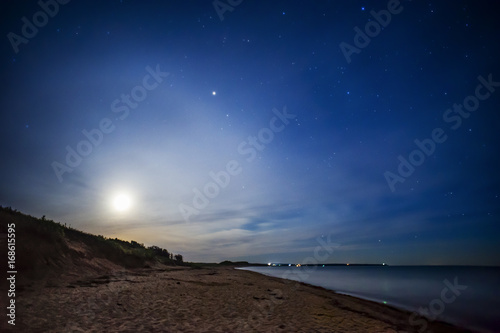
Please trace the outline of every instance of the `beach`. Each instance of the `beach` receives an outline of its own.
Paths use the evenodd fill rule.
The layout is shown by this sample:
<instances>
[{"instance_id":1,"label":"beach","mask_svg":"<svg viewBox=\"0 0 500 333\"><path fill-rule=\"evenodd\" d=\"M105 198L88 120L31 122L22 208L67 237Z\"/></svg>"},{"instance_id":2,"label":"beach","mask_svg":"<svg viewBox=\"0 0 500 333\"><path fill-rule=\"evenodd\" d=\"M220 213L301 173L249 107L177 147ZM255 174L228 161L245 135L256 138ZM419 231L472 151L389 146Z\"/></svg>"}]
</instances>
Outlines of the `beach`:
<instances>
[{"instance_id":1,"label":"beach","mask_svg":"<svg viewBox=\"0 0 500 333\"><path fill-rule=\"evenodd\" d=\"M15 331L30 332L417 332L422 326L411 326L409 322L410 313L384 305L343 295L321 288L228 267L212 267L198 269L187 267L164 267L130 270L114 269L102 274L64 274L48 278L41 281L24 282L17 299L17 310ZM438 332L465 332L451 325L430 321L426 331Z\"/></svg>"}]
</instances>

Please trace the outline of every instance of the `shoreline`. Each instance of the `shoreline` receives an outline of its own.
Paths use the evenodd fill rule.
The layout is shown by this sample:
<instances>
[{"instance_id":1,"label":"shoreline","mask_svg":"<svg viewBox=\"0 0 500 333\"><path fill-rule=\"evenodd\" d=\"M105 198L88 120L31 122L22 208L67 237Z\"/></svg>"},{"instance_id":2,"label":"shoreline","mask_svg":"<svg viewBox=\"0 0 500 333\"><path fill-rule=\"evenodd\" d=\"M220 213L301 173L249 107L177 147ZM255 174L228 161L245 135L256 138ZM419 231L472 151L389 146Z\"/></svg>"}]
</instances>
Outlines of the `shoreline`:
<instances>
[{"instance_id":1,"label":"shoreline","mask_svg":"<svg viewBox=\"0 0 500 333\"><path fill-rule=\"evenodd\" d=\"M264 276L264 277L273 278L286 281L285 284L299 284L309 288L317 289L327 293L331 293L336 296L344 297L348 298L361 306L367 306L368 309L378 311L382 308L387 308L389 313L397 313L404 314L407 318L408 325L412 327L415 332L418 332L422 329L423 325L418 325L412 326L409 321L412 311L403 307L399 307L396 305L388 303L384 304L380 300L364 298L361 296L340 292L320 286L289 279L277 277L254 271L248 270L250 272ZM455 324L439 320L427 321L428 325L424 332L428 332L432 329L433 332L475 332L468 328L461 327ZM363 314L370 316L371 310ZM235 268L238 270L245 270L245 268ZM382 313L387 312L382 309Z\"/></svg>"},{"instance_id":2,"label":"shoreline","mask_svg":"<svg viewBox=\"0 0 500 333\"><path fill-rule=\"evenodd\" d=\"M488 297L482 296L481 291L495 290L491 283L486 284L489 288L479 288L477 282L481 275L486 283L491 276L498 276L498 271L492 271L493 267L487 267L489 271L466 271L446 270L446 278L443 283L439 282L443 272L434 270L428 272L425 278L420 277L420 283L414 282L410 285L406 283L408 274L413 277L418 276L422 272L406 271L400 278L393 278L397 271L386 274L384 269L374 271L372 276L371 270L361 271L351 274L349 269L344 270L320 271L309 279L310 271L295 272L295 268L290 271L286 266L282 269L250 267L240 268L268 276L287 279L293 282L300 281L313 286L319 286L340 295L344 295L371 302L387 307L389 306L408 314L408 321L413 327L421 328L422 332L427 331L426 326L430 322L438 322L448 324L458 329L479 333L490 333L497 332L498 322L497 310L498 298L494 302L492 296ZM458 281L468 281L466 286L457 282L457 276L461 277ZM455 299L462 296L461 303L453 304ZM443 298L448 294L452 294L453 300ZM438 289L442 284L442 288L439 294ZM480 306L471 307L472 303ZM463 290L467 289L467 296ZM456 276L452 280L450 276ZM365 282L367 278L371 282ZM459 289L453 289L456 285ZM434 295L440 295L439 299Z\"/></svg>"},{"instance_id":3,"label":"shoreline","mask_svg":"<svg viewBox=\"0 0 500 333\"><path fill-rule=\"evenodd\" d=\"M58 279L25 285L18 298L19 308L16 329L25 332L43 331L52 332L105 331L110 332L127 331L184 332L410 332L418 332L421 326L411 326L409 322L410 313L393 307L337 293L324 288L231 267L220 267L196 269L185 267L167 267L159 269L114 270L103 275L89 275L82 277L72 275L62 276ZM462 332L467 331L442 322L429 322L426 331L431 330L435 333Z\"/></svg>"}]
</instances>

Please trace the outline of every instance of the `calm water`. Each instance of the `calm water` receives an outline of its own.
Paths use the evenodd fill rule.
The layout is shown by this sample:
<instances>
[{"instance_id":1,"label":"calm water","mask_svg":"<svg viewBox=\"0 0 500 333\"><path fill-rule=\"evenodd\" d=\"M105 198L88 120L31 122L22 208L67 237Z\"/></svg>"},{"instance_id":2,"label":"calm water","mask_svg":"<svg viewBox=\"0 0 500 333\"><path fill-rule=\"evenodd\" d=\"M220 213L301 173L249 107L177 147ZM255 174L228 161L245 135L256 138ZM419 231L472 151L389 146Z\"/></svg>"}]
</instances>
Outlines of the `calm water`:
<instances>
[{"instance_id":1,"label":"calm water","mask_svg":"<svg viewBox=\"0 0 500 333\"><path fill-rule=\"evenodd\" d=\"M248 267L243 269L267 275L303 282L333 290L337 292L370 300L417 312L409 321L418 329L423 328L425 324L424 317L420 316L421 309L428 309L428 321L437 319L459 325L480 332L500 332L500 267L429 266L366 266L288 267Z\"/></svg>"}]
</instances>

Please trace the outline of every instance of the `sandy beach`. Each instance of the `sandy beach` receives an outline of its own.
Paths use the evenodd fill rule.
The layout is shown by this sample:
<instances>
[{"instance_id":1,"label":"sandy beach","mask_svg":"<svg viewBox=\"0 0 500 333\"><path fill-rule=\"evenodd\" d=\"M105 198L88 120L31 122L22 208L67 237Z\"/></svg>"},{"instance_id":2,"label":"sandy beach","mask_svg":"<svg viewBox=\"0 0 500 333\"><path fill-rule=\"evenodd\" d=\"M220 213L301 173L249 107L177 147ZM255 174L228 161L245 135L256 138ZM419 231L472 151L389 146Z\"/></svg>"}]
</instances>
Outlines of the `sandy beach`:
<instances>
[{"instance_id":1,"label":"sandy beach","mask_svg":"<svg viewBox=\"0 0 500 333\"><path fill-rule=\"evenodd\" d=\"M68 275L25 285L19 295L16 327L15 331L30 332L418 332L419 327L409 325L409 313L386 306L342 295L320 288L227 267L197 269L182 267L163 267L152 269L128 270L112 270L109 274L84 276ZM430 323L429 329L436 333L443 332L461 332L461 330L443 323Z\"/></svg>"}]
</instances>

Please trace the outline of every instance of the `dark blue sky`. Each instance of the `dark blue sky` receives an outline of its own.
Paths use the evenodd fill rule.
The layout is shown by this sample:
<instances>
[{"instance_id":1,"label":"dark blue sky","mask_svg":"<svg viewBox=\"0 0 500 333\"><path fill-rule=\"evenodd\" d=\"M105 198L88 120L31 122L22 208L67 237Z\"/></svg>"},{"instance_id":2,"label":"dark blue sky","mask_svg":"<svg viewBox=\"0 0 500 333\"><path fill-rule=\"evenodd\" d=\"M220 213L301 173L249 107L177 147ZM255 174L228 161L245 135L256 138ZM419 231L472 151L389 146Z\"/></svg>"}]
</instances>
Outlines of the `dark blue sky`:
<instances>
[{"instance_id":1,"label":"dark blue sky","mask_svg":"<svg viewBox=\"0 0 500 333\"><path fill-rule=\"evenodd\" d=\"M35 1L6 1L1 4L2 54L0 204L70 224L84 231L157 245L184 255L187 261L237 260L298 262L313 259L328 262L359 262L401 264L474 264L499 265L500 167L499 150L500 52L498 41L500 26L491 1L272 1L215 1L169 1L41 1L43 7ZM315 249L326 242L336 243L335 249L319 257ZM130 201L130 208L120 210L113 204L118 195Z\"/></svg>"}]
</instances>

